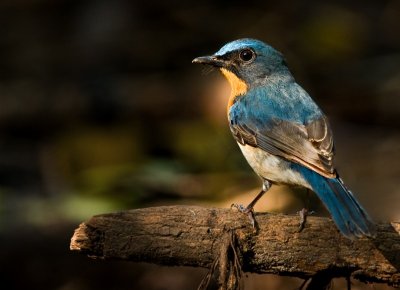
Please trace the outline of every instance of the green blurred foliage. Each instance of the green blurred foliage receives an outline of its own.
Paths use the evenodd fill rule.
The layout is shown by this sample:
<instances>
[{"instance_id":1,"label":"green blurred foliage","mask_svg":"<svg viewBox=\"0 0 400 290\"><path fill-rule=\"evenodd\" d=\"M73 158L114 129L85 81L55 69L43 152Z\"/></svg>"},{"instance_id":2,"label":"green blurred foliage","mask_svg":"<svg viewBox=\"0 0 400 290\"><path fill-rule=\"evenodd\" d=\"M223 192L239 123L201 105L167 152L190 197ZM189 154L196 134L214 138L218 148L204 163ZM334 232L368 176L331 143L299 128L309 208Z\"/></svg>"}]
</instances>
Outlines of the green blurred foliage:
<instances>
[{"instance_id":1,"label":"green blurred foliage","mask_svg":"<svg viewBox=\"0 0 400 290\"><path fill-rule=\"evenodd\" d=\"M343 7L331 5L322 5L313 11L308 20L302 24L299 35L303 40L298 42L302 44L304 52L311 62L327 65L334 64L338 61L343 62L347 60L351 61L355 58L363 56L365 52L367 41L368 31L366 26L370 24L363 18L367 17L361 12L352 11Z\"/></svg>"}]
</instances>

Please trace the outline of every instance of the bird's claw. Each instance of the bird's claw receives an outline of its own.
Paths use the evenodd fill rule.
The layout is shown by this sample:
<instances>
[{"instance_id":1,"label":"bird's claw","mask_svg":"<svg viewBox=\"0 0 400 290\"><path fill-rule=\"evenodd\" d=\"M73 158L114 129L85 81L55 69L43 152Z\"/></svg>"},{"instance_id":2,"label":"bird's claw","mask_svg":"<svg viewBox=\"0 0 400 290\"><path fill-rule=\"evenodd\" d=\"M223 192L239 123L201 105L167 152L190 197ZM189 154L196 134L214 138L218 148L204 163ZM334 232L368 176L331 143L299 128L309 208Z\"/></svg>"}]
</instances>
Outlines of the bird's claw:
<instances>
[{"instance_id":1,"label":"bird's claw","mask_svg":"<svg viewBox=\"0 0 400 290\"><path fill-rule=\"evenodd\" d=\"M308 211L308 209L304 208L298 212L299 216L300 216L300 220L299 225L298 232L301 232L304 228L307 220L307 216L310 215L314 214L314 211Z\"/></svg>"},{"instance_id":2,"label":"bird's claw","mask_svg":"<svg viewBox=\"0 0 400 290\"><path fill-rule=\"evenodd\" d=\"M241 204L237 204L233 203L231 206L231 208L235 208L240 212L248 215L248 217L253 228L256 228L256 222L254 214L254 211L252 207L246 207Z\"/></svg>"}]
</instances>

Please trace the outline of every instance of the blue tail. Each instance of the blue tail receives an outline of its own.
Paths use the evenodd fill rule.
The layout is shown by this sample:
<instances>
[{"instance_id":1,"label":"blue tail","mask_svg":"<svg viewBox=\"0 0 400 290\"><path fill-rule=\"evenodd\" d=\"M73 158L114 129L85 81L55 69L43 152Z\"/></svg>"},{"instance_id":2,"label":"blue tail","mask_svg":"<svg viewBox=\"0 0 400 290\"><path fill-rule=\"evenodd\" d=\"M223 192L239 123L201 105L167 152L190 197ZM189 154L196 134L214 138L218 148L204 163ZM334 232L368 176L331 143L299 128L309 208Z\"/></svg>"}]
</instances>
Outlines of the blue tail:
<instances>
[{"instance_id":1,"label":"blue tail","mask_svg":"<svg viewBox=\"0 0 400 290\"><path fill-rule=\"evenodd\" d=\"M374 225L366 212L343 183L340 178L334 178L330 179L322 176L314 172L310 171L305 176L314 191L324 204L330 213L337 226L343 235L351 239L364 236L374 237L375 233Z\"/></svg>"}]
</instances>

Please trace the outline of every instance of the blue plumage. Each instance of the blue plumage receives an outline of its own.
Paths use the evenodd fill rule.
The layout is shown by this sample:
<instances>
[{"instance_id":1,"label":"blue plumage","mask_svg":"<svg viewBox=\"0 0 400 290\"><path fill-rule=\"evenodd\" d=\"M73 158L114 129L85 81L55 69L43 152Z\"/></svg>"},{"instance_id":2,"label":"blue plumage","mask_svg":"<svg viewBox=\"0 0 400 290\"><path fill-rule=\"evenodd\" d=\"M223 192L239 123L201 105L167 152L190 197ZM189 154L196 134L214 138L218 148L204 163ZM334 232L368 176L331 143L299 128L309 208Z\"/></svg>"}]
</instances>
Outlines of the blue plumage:
<instances>
[{"instance_id":1,"label":"blue plumage","mask_svg":"<svg viewBox=\"0 0 400 290\"><path fill-rule=\"evenodd\" d=\"M236 102L229 109L229 115L240 115L249 119L248 122L251 122L256 119L260 120L261 124L257 125L263 127L270 119L279 119L297 123L305 124L324 115L317 105L313 102L311 98L297 83L293 82L286 83L283 81L279 81L276 83L258 87L251 90L246 94L238 97ZM277 96L273 98L269 96Z\"/></svg>"},{"instance_id":2,"label":"blue plumage","mask_svg":"<svg viewBox=\"0 0 400 290\"><path fill-rule=\"evenodd\" d=\"M302 172L302 174L310 185L310 189L314 191L324 204L328 210L337 226L344 235L349 238L367 236L374 236L374 228L372 223L366 212L356 200L351 192L344 185L340 178L326 178L309 169L296 164L292 164L293 167Z\"/></svg>"},{"instance_id":3,"label":"blue plumage","mask_svg":"<svg viewBox=\"0 0 400 290\"><path fill-rule=\"evenodd\" d=\"M333 137L328 120L320 109L305 90L296 83L286 64L283 55L270 46L258 40L250 39L241 39L229 43L222 47L218 52L211 56L196 58L194 62L212 65L221 69L222 73L226 76L232 87L231 97L228 106L228 116L232 133L239 145L242 152L252 168L263 179L263 189L253 202L249 204L244 211L252 211L254 205L258 200L268 189L271 184L285 184L305 187L315 192L327 208L340 231L347 237L351 238L365 236L372 236L374 232L373 224L367 214L348 189L344 185L333 166L334 149Z\"/></svg>"}]
</instances>

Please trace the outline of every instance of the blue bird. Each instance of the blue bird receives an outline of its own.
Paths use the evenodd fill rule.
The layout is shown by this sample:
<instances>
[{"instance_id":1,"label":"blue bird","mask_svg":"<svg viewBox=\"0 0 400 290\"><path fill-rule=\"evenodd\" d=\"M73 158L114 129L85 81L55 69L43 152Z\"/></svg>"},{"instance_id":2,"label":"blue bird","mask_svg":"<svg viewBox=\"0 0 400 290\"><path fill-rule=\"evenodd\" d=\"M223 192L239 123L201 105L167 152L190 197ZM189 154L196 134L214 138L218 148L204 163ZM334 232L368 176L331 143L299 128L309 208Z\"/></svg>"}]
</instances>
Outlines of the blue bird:
<instances>
[{"instance_id":1,"label":"blue bird","mask_svg":"<svg viewBox=\"0 0 400 290\"><path fill-rule=\"evenodd\" d=\"M231 85L231 93L228 103L228 118L231 131L248 163L261 178L263 183L261 191L246 208L241 207L241 211L252 215L254 205L269 188L273 184L283 184L303 187L315 192L324 204L343 235L351 239L358 237L374 235L374 225L366 212L343 183L333 165L334 147L332 132L327 118L310 96L295 80L290 71L282 54L270 46L261 41L253 39L239 39L225 45L213 55L195 58L192 62L218 67Z\"/></svg>"}]
</instances>

